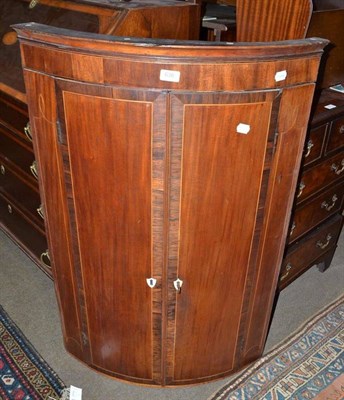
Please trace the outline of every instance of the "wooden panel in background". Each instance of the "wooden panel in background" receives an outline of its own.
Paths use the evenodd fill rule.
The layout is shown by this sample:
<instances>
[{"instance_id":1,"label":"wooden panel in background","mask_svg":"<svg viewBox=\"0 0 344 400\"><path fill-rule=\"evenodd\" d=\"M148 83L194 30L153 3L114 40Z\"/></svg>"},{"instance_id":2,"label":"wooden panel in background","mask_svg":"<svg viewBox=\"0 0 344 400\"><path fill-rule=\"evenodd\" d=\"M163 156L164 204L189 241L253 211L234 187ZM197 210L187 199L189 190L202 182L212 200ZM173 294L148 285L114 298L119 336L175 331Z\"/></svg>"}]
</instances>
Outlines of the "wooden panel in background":
<instances>
[{"instance_id":1,"label":"wooden panel in background","mask_svg":"<svg viewBox=\"0 0 344 400\"><path fill-rule=\"evenodd\" d=\"M292 0L237 0L236 5L237 27L237 33L236 40L239 42L249 42L272 41L300 39L305 37L313 9L312 0L300 0L296 1Z\"/></svg>"}]
</instances>

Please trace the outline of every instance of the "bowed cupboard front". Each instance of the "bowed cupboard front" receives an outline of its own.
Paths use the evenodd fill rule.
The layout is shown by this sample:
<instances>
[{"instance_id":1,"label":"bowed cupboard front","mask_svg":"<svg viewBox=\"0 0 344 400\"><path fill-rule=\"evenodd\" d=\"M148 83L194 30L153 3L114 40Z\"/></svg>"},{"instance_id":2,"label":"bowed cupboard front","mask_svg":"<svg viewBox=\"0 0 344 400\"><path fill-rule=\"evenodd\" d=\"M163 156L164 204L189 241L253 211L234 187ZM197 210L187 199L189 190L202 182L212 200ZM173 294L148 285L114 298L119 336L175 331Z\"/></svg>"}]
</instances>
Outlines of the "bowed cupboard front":
<instances>
[{"instance_id":1,"label":"bowed cupboard front","mask_svg":"<svg viewBox=\"0 0 344 400\"><path fill-rule=\"evenodd\" d=\"M262 354L278 278L315 82L324 41L317 39L261 44L214 44L121 38L80 33L33 24L16 26L20 41L31 124L56 289L60 307L65 345L69 352L95 369L116 377L145 384L174 385L202 382L231 374Z\"/></svg>"}]
</instances>

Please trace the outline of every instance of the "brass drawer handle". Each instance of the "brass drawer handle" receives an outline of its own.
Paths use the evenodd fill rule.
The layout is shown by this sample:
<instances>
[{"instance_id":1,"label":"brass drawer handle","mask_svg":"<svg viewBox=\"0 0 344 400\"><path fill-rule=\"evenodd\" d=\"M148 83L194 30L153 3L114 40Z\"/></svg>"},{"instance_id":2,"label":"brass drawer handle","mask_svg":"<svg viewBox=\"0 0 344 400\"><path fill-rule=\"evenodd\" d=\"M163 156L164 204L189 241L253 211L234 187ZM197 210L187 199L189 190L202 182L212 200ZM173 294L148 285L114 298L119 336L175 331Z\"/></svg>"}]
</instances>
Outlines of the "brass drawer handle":
<instances>
[{"instance_id":1,"label":"brass drawer handle","mask_svg":"<svg viewBox=\"0 0 344 400\"><path fill-rule=\"evenodd\" d=\"M288 263L285 269L286 273L281 276L280 281L283 281L289 274L292 268L292 265L289 263Z\"/></svg>"},{"instance_id":2,"label":"brass drawer handle","mask_svg":"<svg viewBox=\"0 0 344 400\"><path fill-rule=\"evenodd\" d=\"M27 122L26 126L24 128L24 132L26 136L29 140L30 141L32 142L32 136L31 131L30 122Z\"/></svg>"},{"instance_id":3,"label":"brass drawer handle","mask_svg":"<svg viewBox=\"0 0 344 400\"><path fill-rule=\"evenodd\" d=\"M289 236L292 236L296 227L296 225L295 221L293 221L292 226L290 230L290 232Z\"/></svg>"},{"instance_id":4,"label":"brass drawer handle","mask_svg":"<svg viewBox=\"0 0 344 400\"><path fill-rule=\"evenodd\" d=\"M40 217L44 220L45 218L43 209L43 205L40 205L40 207L36 209L36 210Z\"/></svg>"},{"instance_id":5,"label":"brass drawer handle","mask_svg":"<svg viewBox=\"0 0 344 400\"><path fill-rule=\"evenodd\" d=\"M47 249L45 252L41 253L40 258L41 261L46 267L51 268L51 262L49 254L49 252ZM46 261L47 259L47 263Z\"/></svg>"},{"instance_id":6,"label":"brass drawer handle","mask_svg":"<svg viewBox=\"0 0 344 400\"><path fill-rule=\"evenodd\" d=\"M31 0L29 4L29 8L32 9L39 3L39 0Z\"/></svg>"},{"instance_id":7,"label":"brass drawer handle","mask_svg":"<svg viewBox=\"0 0 344 400\"><path fill-rule=\"evenodd\" d=\"M35 161L34 160L30 167L31 172L33 176L37 179L38 179L38 173L37 162Z\"/></svg>"},{"instance_id":8,"label":"brass drawer handle","mask_svg":"<svg viewBox=\"0 0 344 400\"><path fill-rule=\"evenodd\" d=\"M344 172L344 160L343 158L340 165L337 165L333 163L331 166L331 171L332 171L337 175L339 175ZM341 169L340 167L341 165Z\"/></svg>"},{"instance_id":9,"label":"brass drawer handle","mask_svg":"<svg viewBox=\"0 0 344 400\"><path fill-rule=\"evenodd\" d=\"M2 164L1 163L0 170L2 175L5 175L6 173L6 169L4 165Z\"/></svg>"},{"instance_id":10,"label":"brass drawer handle","mask_svg":"<svg viewBox=\"0 0 344 400\"><path fill-rule=\"evenodd\" d=\"M306 158L310 155L311 151L311 150L314 145L313 141L310 139L307 143L307 153L306 151L305 158Z\"/></svg>"},{"instance_id":11,"label":"brass drawer handle","mask_svg":"<svg viewBox=\"0 0 344 400\"><path fill-rule=\"evenodd\" d=\"M299 186L299 190L297 195L297 199L298 198L302 195L303 191L306 186L302 180Z\"/></svg>"},{"instance_id":12,"label":"brass drawer handle","mask_svg":"<svg viewBox=\"0 0 344 400\"><path fill-rule=\"evenodd\" d=\"M322 202L321 207L321 208L325 208L328 211L330 211L335 205L338 199L337 195L335 193L332 198L332 204L329 204L325 201Z\"/></svg>"},{"instance_id":13,"label":"brass drawer handle","mask_svg":"<svg viewBox=\"0 0 344 400\"><path fill-rule=\"evenodd\" d=\"M344 134L344 125L342 125L339 129L339 133Z\"/></svg>"},{"instance_id":14,"label":"brass drawer handle","mask_svg":"<svg viewBox=\"0 0 344 400\"><path fill-rule=\"evenodd\" d=\"M326 242L324 243L320 241L317 242L316 245L318 247L322 249L323 249L327 248L330 243L331 239L332 239L332 235L330 234L328 234L326 238Z\"/></svg>"}]
</instances>

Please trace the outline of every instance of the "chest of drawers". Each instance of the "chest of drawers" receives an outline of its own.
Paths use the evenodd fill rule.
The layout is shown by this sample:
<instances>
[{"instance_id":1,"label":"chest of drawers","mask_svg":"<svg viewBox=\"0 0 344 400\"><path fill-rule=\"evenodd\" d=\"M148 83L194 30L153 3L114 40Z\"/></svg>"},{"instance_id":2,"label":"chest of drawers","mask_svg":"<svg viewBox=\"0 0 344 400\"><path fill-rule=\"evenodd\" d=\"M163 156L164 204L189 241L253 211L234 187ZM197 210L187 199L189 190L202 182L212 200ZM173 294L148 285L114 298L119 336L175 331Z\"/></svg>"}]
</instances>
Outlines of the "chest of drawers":
<instances>
[{"instance_id":1,"label":"chest of drawers","mask_svg":"<svg viewBox=\"0 0 344 400\"><path fill-rule=\"evenodd\" d=\"M50 276L51 272L44 227L44 215L41 203L37 179L37 170L31 142L26 105L0 92L0 202L1 228L20 245L23 250Z\"/></svg>"},{"instance_id":2,"label":"chest of drawers","mask_svg":"<svg viewBox=\"0 0 344 400\"><path fill-rule=\"evenodd\" d=\"M344 95L328 90L324 90L316 104L309 128L308 137L306 141L304 157L299 179L299 186L297 191L291 220L290 231L281 272L279 287L283 289L301 274L314 265L318 265L324 271L330 265L337 243L343 222L342 212L343 208L344 184Z\"/></svg>"}]
</instances>

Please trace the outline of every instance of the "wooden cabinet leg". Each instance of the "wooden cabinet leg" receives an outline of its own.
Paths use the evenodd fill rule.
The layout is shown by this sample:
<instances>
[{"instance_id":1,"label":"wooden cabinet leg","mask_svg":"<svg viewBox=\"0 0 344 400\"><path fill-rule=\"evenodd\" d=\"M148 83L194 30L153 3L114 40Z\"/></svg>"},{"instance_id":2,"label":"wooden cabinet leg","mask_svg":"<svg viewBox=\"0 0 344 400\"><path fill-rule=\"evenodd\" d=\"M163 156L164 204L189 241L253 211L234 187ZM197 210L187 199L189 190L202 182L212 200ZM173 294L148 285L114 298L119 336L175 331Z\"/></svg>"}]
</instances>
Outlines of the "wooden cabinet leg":
<instances>
[{"instance_id":1,"label":"wooden cabinet leg","mask_svg":"<svg viewBox=\"0 0 344 400\"><path fill-rule=\"evenodd\" d=\"M334 246L329 252L325 254L321 262L317 265L320 272L325 272L330 266L337 246Z\"/></svg>"}]
</instances>

